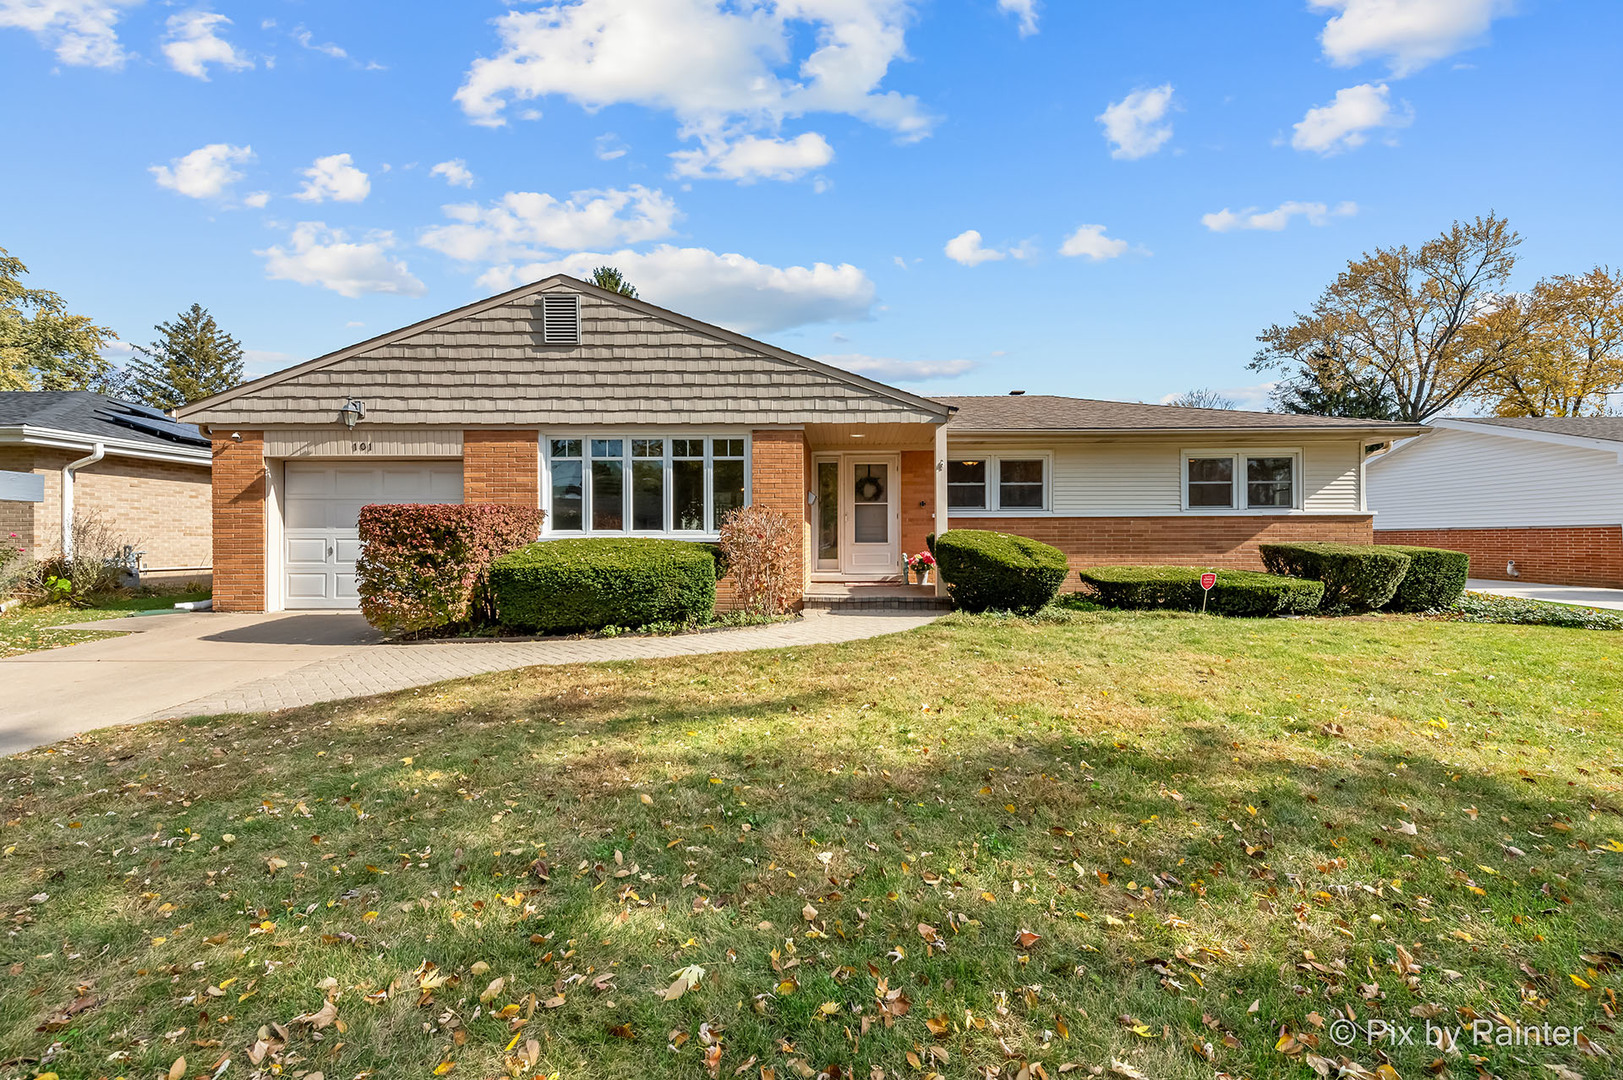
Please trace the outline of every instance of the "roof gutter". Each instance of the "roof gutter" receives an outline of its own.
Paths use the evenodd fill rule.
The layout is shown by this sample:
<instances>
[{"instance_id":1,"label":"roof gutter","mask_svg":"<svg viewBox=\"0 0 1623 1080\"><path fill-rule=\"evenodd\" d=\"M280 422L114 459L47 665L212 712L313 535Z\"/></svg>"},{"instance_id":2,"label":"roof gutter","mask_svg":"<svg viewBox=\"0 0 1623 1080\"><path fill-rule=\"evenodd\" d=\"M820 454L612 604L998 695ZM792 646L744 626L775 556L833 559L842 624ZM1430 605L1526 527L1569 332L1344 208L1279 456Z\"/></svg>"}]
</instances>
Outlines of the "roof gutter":
<instances>
[{"instance_id":1,"label":"roof gutter","mask_svg":"<svg viewBox=\"0 0 1623 1080\"><path fill-rule=\"evenodd\" d=\"M1256 434L1263 435L1377 436L1390 439L1422 435L1432 429L1425 425L1405 425L1392 423L1387 426L1373 427L1215 427L1181 428L968 428L949 425L947 430L950 436L987 436L1010 437L1037 436L1197 436L1208 435L1226 437Z\"/></svg>"},{"instance_id":2,"label":"roof gutter","mask_svg":"<svg viewBox=\"0 0 1623 1080\"><path fill-rule=\"evenodd\" d=\"M61 507L61 548L64 556L71 557L73 553L74 487L74 475L79 469L93 464L102 460L106 453L105 445L99 441L94 444L93 453L69 463L62 468Z\"/></svg>"},{"instance_id":3,"label":"roof gutter","mask_svg":"<svg viewBox=\"0 0 1623 1080\"><path fill-rule=\"evenodd\" d=\"M44 428L26 425L0 427L0 444L20 444L72 450L90 450L102 445L107 453L116 456L190 464L208 465L212 463L212 450L207 447L189 447L178 444L171 448L143 441L100 437L65 430Z\"/></svg>"}]
</instances>

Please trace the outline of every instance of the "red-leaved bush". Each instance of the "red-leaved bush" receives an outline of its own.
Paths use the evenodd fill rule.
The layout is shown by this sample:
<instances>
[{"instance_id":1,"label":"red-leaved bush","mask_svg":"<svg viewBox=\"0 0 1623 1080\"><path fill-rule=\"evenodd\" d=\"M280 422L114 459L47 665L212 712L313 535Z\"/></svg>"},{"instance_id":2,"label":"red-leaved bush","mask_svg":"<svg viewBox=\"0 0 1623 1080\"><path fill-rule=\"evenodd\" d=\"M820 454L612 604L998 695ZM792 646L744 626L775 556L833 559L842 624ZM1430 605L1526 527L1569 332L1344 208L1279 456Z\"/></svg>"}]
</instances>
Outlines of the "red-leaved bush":
<instances>
[{"instance_id":1,"label":"red-leaved bush","mask_svg":"<svg viewBox=\"0 0 1623 1080\"><path fill-rule=\"evenodd\" d=\"M728 513L721 523L719 544L727 570L734 580L738 598L746 609L760 614L775 615L787 612L801 595L802 583L795 571L802 544L802 526L788 515L757 503Z\"/></svg>"},{"instance_id":2,"label":"red-leaved bush","mask_svg":"<svg viewBox=\"0 0 1623 1080\"><path fill-rule=\"evenodd\" d=\"M355 568L362 614L373 627L390 632L417 632L456 625L494 621L487 585L487 568L494 559L537 540L544 513L536 508L490 505L455 505L379 504L362 507L357 525L363 546Z\"/></svg>"}]
</instances>

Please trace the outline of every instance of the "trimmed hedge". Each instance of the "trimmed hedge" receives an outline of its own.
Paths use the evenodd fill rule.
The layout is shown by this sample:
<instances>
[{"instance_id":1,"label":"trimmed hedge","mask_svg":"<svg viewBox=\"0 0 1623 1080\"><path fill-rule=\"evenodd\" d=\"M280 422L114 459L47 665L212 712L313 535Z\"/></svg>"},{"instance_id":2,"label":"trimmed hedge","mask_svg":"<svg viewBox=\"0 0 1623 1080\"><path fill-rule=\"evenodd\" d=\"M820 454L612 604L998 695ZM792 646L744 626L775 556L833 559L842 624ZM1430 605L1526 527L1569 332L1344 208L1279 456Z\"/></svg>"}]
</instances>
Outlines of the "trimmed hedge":
<instances>
[{"instance_id":1,"label":"trimmed hedge","mask_svg":"<svg viewBox=\"0 0 1623 1080\"><path fill-rule=\"evenodd\" d=\"M1467 553L1452 550L1413 546L1383 545L1384 549L1409 556L1410 565L1391 600L1386 604L1386 610L1401 612L1420 612L1446 608L1458 601L1464 592L1469 574L1470 558Z\"/></svg>"},{"instance_id":2,"label":"trimmed hedge","mask_svg":"<svg viewBox=\"0 0 1623 1080\"><path fill-rule=\"evenodd\" d=\"M589 631L611 626L631 628L662 623L691 623L707 621L713 614L716 600L716 558L710 545L675 540L632 538L581 538L536 542L496 560L490 568L490 585L499 621L505 626L534 631Z\"/></svg>"},{"instance_id":3,"label":"trimmed hedge","mask_svg":"<svg viewBox=\"0 0 1623 1080\"><path fill-rule=\"evenodd\" d=\"M1082 569L1078 575L1100 604L1113 608L1200 611L1202 606L1201 569L1169 566L1101 566ZM1217 615L1257 617L1311 613L1318 609L1325 589L1323 582L1241 570L1217 571L1217 582L1206 598L1206 611Z\"/></svg>"},{"instance_id":4,"label":"trimmed hedge","mask_svg":"<svg viewBox=\"0 0 1623 1080\"><path fill-rule=\"evenodd\" d=\"M1050 603L1057 594L1069 570L1065 555L1058 548L1021 536L990 531L954 529L935 537L933 549L940 575L955 606L966 611L1006 610L1029 615Z\"/></svg>"},{"instance_id":5,"label":"trimmed hedge","mask_svg":"<svg viewBox=\"0 0 1623 1080\"><path fill-rule=\"evenodd\" d=\"M418 632L491 620L493 612L487 588L487 571L493 559L536 540L544 515L536 508L487 505L378 504L361 507L357 527L363 546L355 568L361 611L371 626L387 632Z\"/></svg>"},{"instance_id":6,"label":"trimmed hedge","mask_svg":"<svg viewBox=\"0 0 1623 1080\"><path fill-rule=\"evenodd\" d=\"M1410 557L1396 549L1373 545L1304 542L1259 545L1265 568L1275 574L1321 581L1326 585L1320 607L1326 610L1370 611L1380 609L1392 600L1410 565Z\"/></svg>"}]
</instances>

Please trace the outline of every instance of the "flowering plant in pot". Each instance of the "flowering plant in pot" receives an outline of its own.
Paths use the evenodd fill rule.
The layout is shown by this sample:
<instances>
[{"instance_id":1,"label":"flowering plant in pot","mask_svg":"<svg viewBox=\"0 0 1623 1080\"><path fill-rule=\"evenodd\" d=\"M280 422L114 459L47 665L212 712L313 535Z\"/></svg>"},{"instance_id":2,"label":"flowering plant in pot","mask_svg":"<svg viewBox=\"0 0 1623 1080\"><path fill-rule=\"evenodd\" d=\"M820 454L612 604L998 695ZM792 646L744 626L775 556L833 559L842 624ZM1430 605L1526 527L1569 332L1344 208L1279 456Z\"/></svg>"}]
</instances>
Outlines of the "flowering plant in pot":
<instances>
[{"instance_id":1,"label":"flowering plant in pot","mask_svg":"<svg viewBox=\"0 0 1623 1080\"><path fill-rule=\"evenodd\" d=\"M916 575L918 584L928 584L930 571L935 567L935 560L932 554L926 550L907 557L907 567Z\"/></svg>"}]
</instances>

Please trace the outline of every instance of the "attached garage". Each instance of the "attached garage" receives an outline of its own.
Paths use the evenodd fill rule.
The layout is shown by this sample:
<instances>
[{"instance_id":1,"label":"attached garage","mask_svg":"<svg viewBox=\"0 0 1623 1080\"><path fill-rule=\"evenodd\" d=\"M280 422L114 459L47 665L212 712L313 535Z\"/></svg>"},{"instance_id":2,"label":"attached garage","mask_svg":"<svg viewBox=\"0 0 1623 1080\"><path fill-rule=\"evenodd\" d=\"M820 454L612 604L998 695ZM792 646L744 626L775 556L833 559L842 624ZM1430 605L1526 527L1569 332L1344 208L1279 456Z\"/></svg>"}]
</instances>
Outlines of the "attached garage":
<instances>
[{"instance_id":1,"label":"attached garage","mask_svg":"<svg viewBox=\"0 0 1623 1080\"><path fill-rule=\"evenodd\" d=\"M281 551L283 608L292 609L347 609L359 606L354 567L361 549L356 523L362 506L380 503L453 504L463 502L462 462L399 461L331 462L288 461L284 464L282 479L283 522Z\"/></svg>"}]
</instances>

